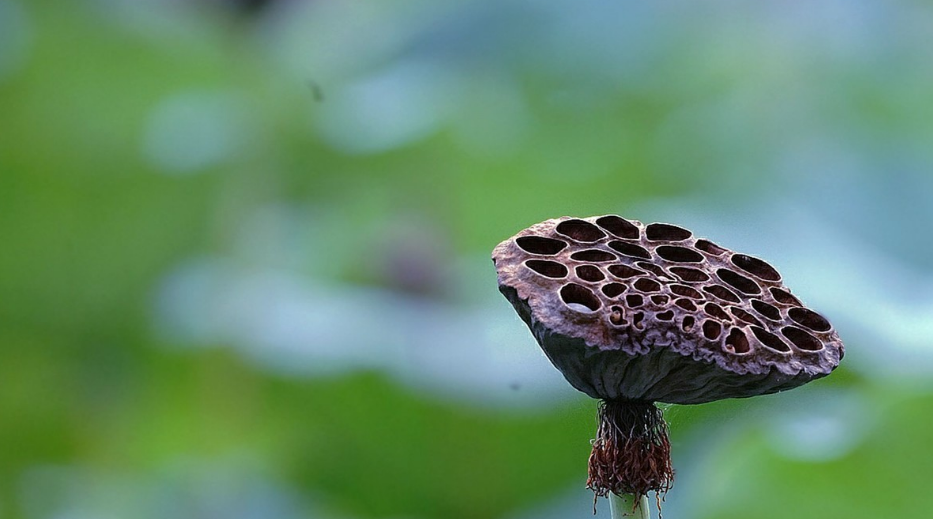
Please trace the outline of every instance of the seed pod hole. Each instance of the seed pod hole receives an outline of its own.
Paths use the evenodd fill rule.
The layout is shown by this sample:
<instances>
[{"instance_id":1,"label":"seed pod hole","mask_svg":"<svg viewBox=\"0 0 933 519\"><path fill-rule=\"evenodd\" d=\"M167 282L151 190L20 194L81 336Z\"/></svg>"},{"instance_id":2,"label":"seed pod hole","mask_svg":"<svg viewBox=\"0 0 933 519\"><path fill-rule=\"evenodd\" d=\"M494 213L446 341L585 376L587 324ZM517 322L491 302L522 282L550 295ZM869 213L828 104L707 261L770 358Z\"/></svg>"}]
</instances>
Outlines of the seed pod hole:
<instances>
[{"instance_id":1,"label":"seed pod hole","mask_svg":"<svg viewBox=\"0 0 933 519\"><path fill-rule=\"evenodd\" d=\"M700 300L704 299L703 295L698 291L691 287L685 285L673 284L669 286L671 292L679 296L692 298L695 299Z\"/></svg>"},{"instance_id":2,"label":"seed pod hole","mask_svg":"<svg viewBox=\"0 0 933 519\"><path fill-rule=\"evenodd\" d=\"M668 310L663 312L656 314L656 318L659 320L664 321L672 321L674 317L674 313L672 310Z\"/></svg>"},{"instance_id":3,"label":"seed pod hole","mask_svg":"<svg viewBox=\"0 0 933 519\"><path fill-rule=\"evenodd\" d=\"M708 240L702 239L696 241L694 245L696 248L707 253L715 256L719 256L728 251L725 249Z\"/></svg>"},{"instance_id":4,"label":"seed pod hole","mask_svg":"<svg viewBox=\"0 0 933 519\"><path fill-rule=\"evenodd\" d=\"M653 280L646 278L639 278L633 283L633 287L638 290L644 292L655 292L660 291L661 285L657 282Z\"/></svg>"},{"instance_id":5,"label":"seed pod hole","mask_svg":"<svg viewBox=\"0 0 933 519\"><path fill-rule=\"evenodd\" d=\"M608 267L609 272L614 276L621 279L627 279L636 276L645 274L645 272L623 264L615 264Z\"/></svg>"},{"instance_id":6,"label":"seed pod hole","mask_svg":"<svg viewBox=\"0 0 933 519\"><path fill-rule=\"evenodd\" d=\"M597 224L610 233L620 238L631 239L639 239L639 228L631 222L615 215L607 215L596 220Z\"/></svg>"},{"instance_id":7,"label":"seed pod hole","mask_svg":"<svg viewBox=\"0 0 933 519\"><path fill-rule=\"evenodd\" d=\"M733 254L731 260L733 264L745 271L750 273L755 276L768 281L780 281L781 277L779 273L774 268L764 261L754 257L743 254Z\"/></svg>"},{"instance_id":8,"label":"seed pod hole","mask_svg":"<svg viewBox=\"0 0 933 519\"><path fill-rule=\"evenodd\" d=\"M644 299L641 295L635 294L628 294L625 298L627 306L631 308L636 308L642 306L644 303Z\"/></svg>"},{"instance_id":9,"label":"seed pod hole","mask_svg":"<svg viewBox=\"0 0 933 519\"><path fill-rule=\"evenodd\" d=\"M685 282L704 282L710 279L707 274L700 270L688 267L674 266L669 269L671 272Z\"/></svg>"},{"instance_id":10,"label":"seed pod hole","mask_svg":"<svg viewBox=\"0 0 933 519\"><path fill-rule=\"evenodd\" d=\"M688 230L674 225L659 223L652 223L647 226L645 231L647 239L653 241L681 241L690 238L693 234Z\"/></svg>"},{"instance_id":11,"label":"seed pod hole","mask_svg":"<svg viewBox=\"0 0 933 519\"><path fill-rule=\"evenodd\" d=\"M782 353L787 353L791 352L791 348L781 339L777 336L767 331L760 327L752 326L751 329L756 338L766 347L772 350Z\"/></svg>"},{"instance_id":12,"label":"seed pod hole","mask_svg":"<svg viewBox=\"0 0 933 519\"><path fill-rule=\"evenodd\" d=\"M650 297L651 300L655 305L662 306L666 305L669 301L669 296L661 294L655 294Z\"/></svg>"},{"instance_id":13,"label":"seed pod hole","mask_svg":"<svg viewBox=\"0 0 933 519\"><path fill-rule=\"evenodd\" d=\"M710 320L705 320L702 326L703 331L703 335L709 340L713 341L719 338L721 334L722 328L721 324L718 322Z\"/></svg>"},{"instance_id":14,"label":"seed pod hole","mask_svg":"<svg viewBox=\"0 0 933 519\"><path fill-rule=\"evenodd\" d=\"M705 312L709 315L718 319L725 321L731 321L731 317L725 312L723 308L718 305L714 303L707 303L704 307Z\"/></svg>"},{"instance_id":15,"label":"seed pod hole","mask_svg":"<svg viewBox=\"0 0 933 519\"><path fill-rule=\"evenodd\" d=\"M752 307L761 315L773 321L779 321L781 318L780 312L777 307L756 299L752 299L751 302Z\"/></svg>"},{"instance_id":16,"label":"seed pod hole","mask_svg":"<svg viewBox=\"0 0 933 519\"><path fill-rule=\"evenodd\" d=\"M642 329L644 328L644 318L645 316L643 312L636 312L633 316L633 325L635 328Z\"/></svg>"},{"instance_id":17,"label":"seed pod hole","mask_svg":"<svg viewBox=\"0 0 933 519\"><path fill-rule=\"evenodd\" d=\"M625 323L624 316L624 312L622 308L618 306L613 306L610 310L609 319L610 323L617 326Z\"/></svg>"},{"instance_id":18,"label":"seed pod hole","mask_svg":"<svg viewBox=\"0 0 933 519\"><path fill-rule=\"evenodd\" d=\"M615 255L608 252L596 249L585 250L576 252L571 255L571 259L579 261L590 262L603 262L616 261L619 259Z\"/></svg>"},{"instance_id":19,"label":"seed pod hole","mask_svg":"<svg viewBox=\"0 0 933 519\"><path fill-rule=\"evenodd\" d=\"M620 295L626 290L626 286L622 284L618 283L610 283L600 287L603 294L610 298L614 298Z\"/></svg>"},{"instance_id":20,"label":"seed pod hole","mask_svg":"<svg viewBox=\"0 0 933 519\"><path fill-rule=\"evenodd\" d=\"M684 247L668 245L664 245L657 247L656 252L659 256L668 261L676 262L699 263L703 261L703 256L694 250Z\"/></svg>"},{"instance_id":21,"label":"seed pod hole","mask_svg":"<svg viewBox=\"0 0 933 519\"><path fill-rule=\"evenodd\" d=\"M794 344L798 349L806 351L818 351L822 349L822 342L809 333L799 328L791 326L788 326L781 329L782 334Z\"/></svg>"},{"instance_id":22,"label":"seed pod hole","mask_svg":"<svg viewBox=\"0 0 933 519\"><path fill-rule=\"evenodd\" d=\"M591 282L597 282L605 279L605 275L598 267L591 265L580 265L575 268L576 275L583 280Z\"/></svg>"},{"instance_id":23,"label":"seed pod hole","mask_svg":"<svg viewBox=\"0 0 933 519\"><path fill-rule=\"evenodd\" d=\"M553 255L557 254L567 246L566 242L550 238L535 236L524 236L516 239L515 242L524 251L532 254L547 255Z\"/></svg>"},{"instance_id":24,"label":"seed pod hole","mask_svg":"<svg viewBox=\"0 0 933 519\"><path fill-rule=\"evenodd\" d=\"M779 288L773 287L769 289L772 295L777 302L785 304L790 305L802 306L802 303L795 297L788 292Z\"/></svg>"},{"instance_id":25,"label":"seed pod hole","mask_svg":"<svg viewBox=\"0 0 933 519\"><path fill-rule=\"evenodd\" d=\"M693 312L697 311L697 307L690 299L678 299L673 303L682 309Z\"/></svg>"},{"instance_id":26,"label":"seed pod hole","mask_svg":"<svg viewBox=\"0 0 933 519\"><path fill-rule=\"evenodd\" d=\"M567 276L568 272L567 267L557 262L545 260L529 260L525 262L525 266L537 273L550 278L563 278Z\"/></svg>"},{"instance_id":27,"label":"seed pod hole","mask_svg":"<svg viewBox=\"0 0 933 519\"><path fill-rule=\"evenodd\" d=\"M596 226L583 220L577 219L570 219L559 223L556 227L557 232L574 240L580 242L594 242L606 237L605 233Z\"/></svg>"},{"instance_id":28,"label":"seed pod hole","mask_svg":"<svg viewBox=\"0 0 933 519\"><path fill-rule=\"evenodd\" d=\"M819 314L806 308L800 307L792 308L788 311L788 316L797 323L808 329L820 332L825 332L831 329L830 323L823 317Z\"/></svg>"},{"instance_id":29,"label":"seed pod hole","mask_svg":"<svg viewBox=\"0 0 933 519\"><path fill-rule=\"evenodd\" d=\"M657 265L651 263L645 262L636 262L636 265L641 268L654 274L659 278L664 279L672 279L670 275L661 267Z\"/></svg>"},{"instance_id":30,"label":"seed pod hole","mask_svg":"<svg viewBox=\"0 0 933 519\"><path fill-rule=\"evenodd\" d=\"M635 244L618 241L609 241L608 246L613 249L624 255L631 257L645 259L651 259L651 256L647 249Z\"/></svg>"},{"instance_id":31,"label":"seed pod hole","mask_svg":"<svg viewBox=\"0 0 933 519\"><path fill-rule=\"evenodd\" d=\"M568 307L576 311L587 313L596 311L600 308L601 302L591 290L581 285L574 283L569 283L560 289L560 297Z\"/></svg>"},{"instance_id":32,"label":"seed pod hole","mask_svg":"<svg viewBox=\"0 0 933 519\"><path fill-rule=\"evenodd\" d=\"M684 332L688 332L692 330L695 325L696 319L692 316L688 315L683 318L681 324L681 328Z\"/></svg>"},{"instance_id":33,"label":"seed pod hole","mask_svg":"<svg viewBox=\"0 0 933 519\"><path fill-rule=\"evenodd\" d=\"M736 307L731 307L730 310L733 315L740 320L747 324L754 325L763 326L761 322L748 312L740 308Z\"/></svg>"},{"instance_id":34,"label":"seed pod hole","mask_svg":"<svg viewBox=\"0 0 933 519\"><path fill-rule=\"evenodd\" d=\"M723 300L734 303L739 303L740 299L731 291L725 287L720 285L711 285L703 287L703 291Z\"/></svg>"},{"instance_id":35,"label":"seed pod hole","mask_svg":"<svg viewBox=\"0 0 933 519\"><path fill-rule=\"evenodd\" d=\"M746 353L750 351L750 347L748 339L744 332L737 328L732 328L725 341L725 349L731 353L742 354Z\"/></svg>"},{"instance_id":36,"label":"seed pod hole","mask_svg":"<svg viewBox=\"0 0 933 519\"><path fill-rule=\"evenodd\" d=\"M761 290L759 286L752 280L728 269L722 268L717 270L717 275L722 281L746 294L755 295L760 294Z\"/></svg>"}]
</instances>

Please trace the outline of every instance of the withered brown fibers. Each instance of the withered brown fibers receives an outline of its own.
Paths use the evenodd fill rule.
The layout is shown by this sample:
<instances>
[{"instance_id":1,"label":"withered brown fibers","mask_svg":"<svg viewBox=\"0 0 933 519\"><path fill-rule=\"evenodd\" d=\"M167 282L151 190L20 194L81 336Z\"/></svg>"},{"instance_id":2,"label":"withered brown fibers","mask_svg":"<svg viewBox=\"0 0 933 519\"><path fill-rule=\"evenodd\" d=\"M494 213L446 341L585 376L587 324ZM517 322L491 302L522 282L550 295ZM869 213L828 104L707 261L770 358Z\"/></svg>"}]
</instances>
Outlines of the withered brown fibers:
<instances>
[{"instance_id":1,"label":"withered brown fibers","mask_svg":"<svg viewBox=\"0 0 933 519\"><path fill-rule=\"evenodd\" d=\"M632 402L605 400L600 403L598 414L599 425L588 464L589 475L586 486L600 497L606 497L608 493L644 495L651 491L666 492L672 485L674 473L671 463L668 430L660 409L650 402Z\"/></svg>"}]
</instances>

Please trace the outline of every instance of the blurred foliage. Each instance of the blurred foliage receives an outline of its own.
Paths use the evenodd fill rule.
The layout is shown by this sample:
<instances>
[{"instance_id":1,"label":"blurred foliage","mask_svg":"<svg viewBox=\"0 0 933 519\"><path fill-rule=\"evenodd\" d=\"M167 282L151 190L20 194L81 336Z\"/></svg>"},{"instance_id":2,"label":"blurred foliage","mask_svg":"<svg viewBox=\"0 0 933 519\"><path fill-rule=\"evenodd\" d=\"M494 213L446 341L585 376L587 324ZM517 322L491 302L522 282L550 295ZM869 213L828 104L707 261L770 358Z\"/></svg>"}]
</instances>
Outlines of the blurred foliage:
<instances>
[{"instance_id":1,"label":"blurred foliage","mask_svg":"<svg viewBox=\"0 0 933 519\"><path fill-rule=\"evenodd\" d=\"M814 123L800 140L830 136L839 124L857 129L831 141L890 154L890 147L927 141L933 125L912 108L932 105L922 69L895 90L859 64L827 70L821 53L795 66L779 46L734 48L696 28L703 21L692 8L666 27L651 9L628 12L649 24L618 49L588 63L578 57L618 42L564 40L590 31L547 34L559 12L522 3L459 2L445 9L414 1L354 10L340 2L308 2L356 32L335 49L321 75L296 73L276 51L278 24L287 25L286 2L139 2L58 2L0 0L0 15L21 12L28 51L0 74L0 517L62 517L69 505L49 489L65 510L35 503L29 482L46 467L64 467L105 479L157 481L184 460L221 466L234 459L300 495L297 517L511 518L584 484L595 403L570 398L549 408L513 409L452 401L371 369L311 378L271 371L222 344L191 348L158 331L152 303L163 277L189 258L237 256L237 261L282 269L274 252L241 244L240 230L263 206L303 206L318 232L312 247L326 260L286 266L337 285L400 285L387 274L379 239L394 222L415 220L438 232L440 262L485 256L497 241L534 222L558 215L620 212L647 201L717 191L719 216L727 221L734 205L756 203L756 189L782 185L775 165L753 176L751 164L767 164L798 129L781 125L785 112L820 111L827 128ZM875 425L853 450L831 460L801 462L773 451L757 417L745 424L742 415L760 404L727 402L697 408L673 409L675 464L710 447L699 433L724 423L736 429L734 439L707 452L704 463L685 470L684 490L703 506L677 505L678 485L669 498L684 517L923 517L929 508L929 396L924 389L865 379L843 369L821 386L870 394ZM344 148L322 122L351 90L411 56L455 70L444 102L459 111L418 138L372 152ZM223 158L173 170L153 154L154 113L179 96L221 97L235 106L240 122ZM797 104L775 99L802 71L814 73ZM431 304L457 304L461 294L450 288L431 294ZM465 281L496 292L491 267L485 277ZM631 66L617 75L607 63L617 58ZM187 133L164 146L184 148ZM314 51L295 43L288 56ZM753 14L726 2L742 20ZM163 516L156 505L138 517ZM572 510L589 515L587 502ZM660 23L662 37L647 36ZM347 332L360 325L347 316ZM866 346L853 336L849 348Z\"/></svg>"},{"instance_id":2,"label":"blurred foliage","mask_svg":"<svg viewBox=\"0 0 933 519\"><path fill-rule=\"evenodd\" d=\"M861 517L896 515L904 517L922 517L933 503L933 499L924 489L933 478L933 471L928 463L930 452L927 443L923 417L933 403L929 395L907 396L881 390L872 409L880 409L880 416L874 417L878 424L864 442L844 457L828 461L816 462L789 459L772 449L760 430L754 431L730 444L728 454L724 453L717 457L722 463L716 470L714 482L707 487L717 503L715 513L708 513L708 517L736 518L753 516L762 518L795 517L815 517L830 515Z\"/></svg>"}]
</instances>

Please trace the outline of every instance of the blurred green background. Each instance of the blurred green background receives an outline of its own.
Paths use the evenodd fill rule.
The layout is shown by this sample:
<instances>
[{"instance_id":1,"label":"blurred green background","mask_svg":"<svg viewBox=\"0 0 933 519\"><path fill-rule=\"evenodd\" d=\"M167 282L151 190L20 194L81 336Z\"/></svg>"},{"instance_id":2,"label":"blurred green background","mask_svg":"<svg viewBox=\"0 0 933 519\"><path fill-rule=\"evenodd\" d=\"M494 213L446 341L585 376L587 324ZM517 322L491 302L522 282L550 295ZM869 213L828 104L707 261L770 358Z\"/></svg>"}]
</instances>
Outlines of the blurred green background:
<instances>
[{"instance_id":1,"label":"blurred green background","mask_svg":"<svg viewBox=\"0 0 933 519\"><path fill-rule=\"evenodd\" d=\"M677 222L728 247L769 259L801 298L834 321L849 350L834 376L782 395L669 409L677 481L663 508L669 518L927 517L933 506L933 344L933 49L933 5L925 1L641 2L558 0L350 1L0 0L0 518L492 518L525 519L590 517L592 496L583 487L596 404L563 382L499 292L489 254L495 244L532 223L556 216L616 213L636 220Z\"/></svg>"}]
</instances>

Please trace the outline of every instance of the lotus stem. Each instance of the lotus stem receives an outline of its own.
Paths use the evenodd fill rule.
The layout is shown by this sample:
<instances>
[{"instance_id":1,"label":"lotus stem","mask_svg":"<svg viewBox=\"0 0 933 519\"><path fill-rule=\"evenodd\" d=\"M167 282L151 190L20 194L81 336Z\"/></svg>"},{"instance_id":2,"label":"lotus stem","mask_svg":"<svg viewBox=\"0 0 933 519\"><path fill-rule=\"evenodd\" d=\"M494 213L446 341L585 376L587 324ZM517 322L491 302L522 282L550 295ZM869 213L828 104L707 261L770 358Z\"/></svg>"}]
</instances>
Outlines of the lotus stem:
<instances>
[{"instance_id":1,"label":"lotus stem","mask_svg":"<svg viewBox=\"0 0 933 519\"><path fill-rule=\"evenodd\" d=\"M609 497L611 516L612 519L650 519L650 511L647 496L642 494L636 503L634 494L627 494L617 495L610 492Z\"/></svg>"}]
</instances>

